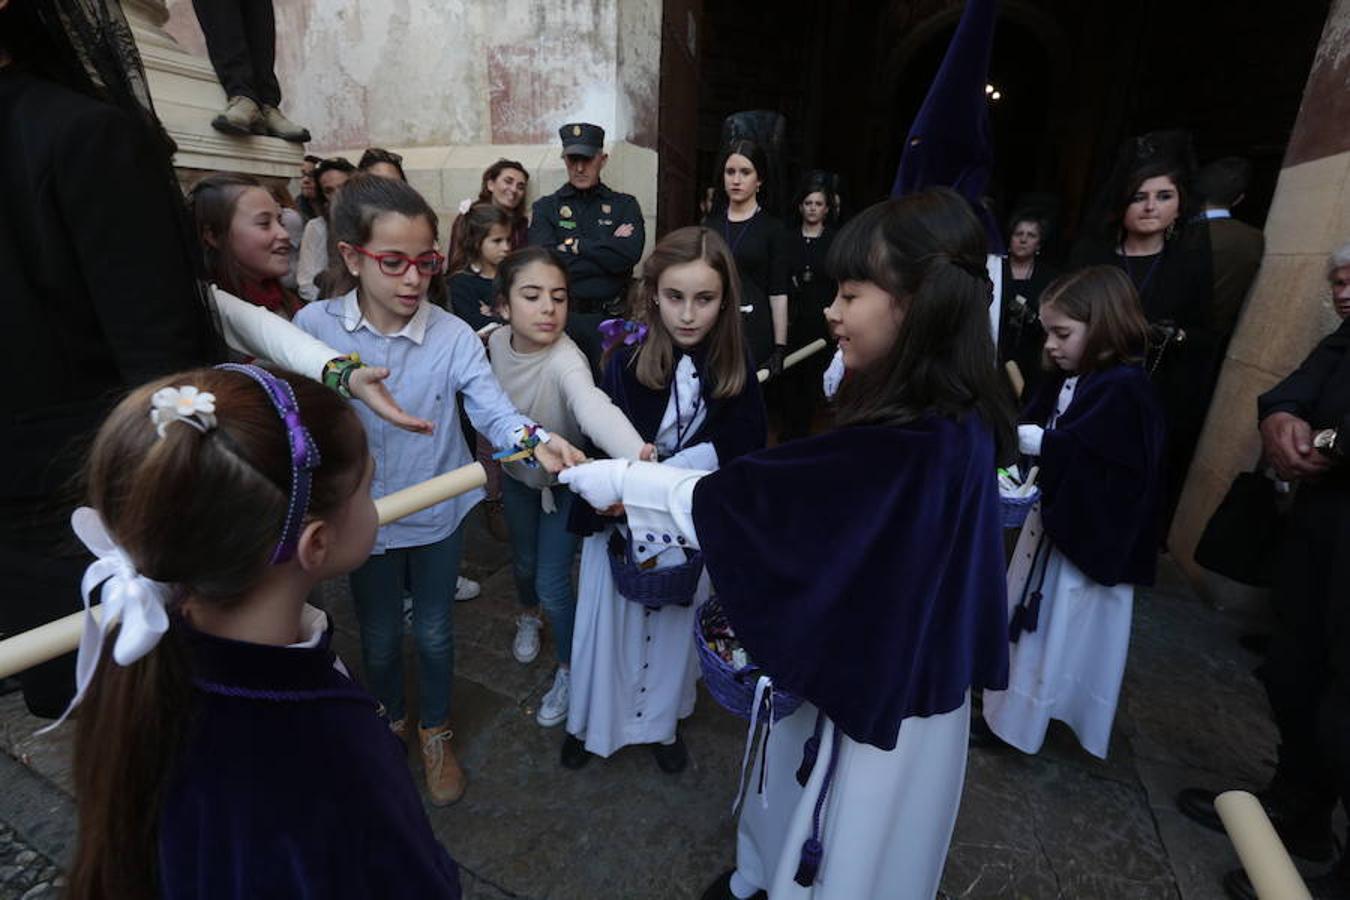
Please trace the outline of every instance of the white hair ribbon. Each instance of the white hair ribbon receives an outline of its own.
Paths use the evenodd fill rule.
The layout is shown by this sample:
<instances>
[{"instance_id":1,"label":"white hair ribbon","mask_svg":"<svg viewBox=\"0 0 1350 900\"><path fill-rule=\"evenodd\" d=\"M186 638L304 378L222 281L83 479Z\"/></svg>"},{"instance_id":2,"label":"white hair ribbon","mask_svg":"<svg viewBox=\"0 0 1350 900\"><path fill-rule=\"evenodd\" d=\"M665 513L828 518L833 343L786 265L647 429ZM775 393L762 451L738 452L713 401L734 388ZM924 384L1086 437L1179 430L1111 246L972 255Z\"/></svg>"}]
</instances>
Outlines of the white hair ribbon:
<instances>
[{"instance_id":1,"label":"white hair ribbon","mask_svg":"<svg viewBox=\"0 0 1350 900\"><path fill-rule=\"evenodd\" d=\"M173 595L173 586L152 580L139 573L123 549L111 538L97 510L81 506L72 513L71 523L76 535L97 558L85 571L81 585L85 614L84 625L76 662L76 693L60 719L38 732L43 733L59 726L82 700L97 668L106 633L119 620L122 626L113 647L113 659L121 666L131 665L151 651L170 626L165 606ZM91 592L101 584L101 621L91 613Z\"/></svg>"}]
</instances>

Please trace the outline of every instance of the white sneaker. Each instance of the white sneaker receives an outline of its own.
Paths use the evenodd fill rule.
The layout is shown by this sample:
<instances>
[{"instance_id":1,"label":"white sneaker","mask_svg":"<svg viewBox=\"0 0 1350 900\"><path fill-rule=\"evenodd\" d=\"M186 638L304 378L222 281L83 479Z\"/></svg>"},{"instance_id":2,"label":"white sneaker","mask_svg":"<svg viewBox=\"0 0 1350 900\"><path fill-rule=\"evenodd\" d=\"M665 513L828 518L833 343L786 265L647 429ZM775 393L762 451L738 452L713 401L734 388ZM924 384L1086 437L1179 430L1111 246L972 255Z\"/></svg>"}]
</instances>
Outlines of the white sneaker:
<instances>
[{"instance_id":1,"label":"white sneaker","mask_svg":"<svg viewBox=\"0 0 1350 900\"><path fill-rule=\"evenodd\" d=\"M517 631L513 644L513 654L516 660L524 665L536 660L540 647L540 631L542 627L542 621L539 617L528 614L522 614L517 617Z\"/></svg>"},{"instance_id":2,"label":"white sneaker","mask_svg":"<svg viewBox=\"0 0 1350 900\"><path fill-rule=\"evenodd\" d=\"M561 723L567 718L570 698L570 670L560 666L556 671L552 687L542 698L536 717L537 724L544 727L552 727Z\"/></svg>"},{"instance_id":3,"label":"white sneaker","mask_svg":"<svg viewBox=\"0 0 1350 900\"><path fill-rule=\"evenodd\" d=\"M460 576L457 580L456 588L454 597L455 601L460 602L471 600L477 597L481 594L481 587L479 583L473 580Z\"/></svg>"}]
</instances>

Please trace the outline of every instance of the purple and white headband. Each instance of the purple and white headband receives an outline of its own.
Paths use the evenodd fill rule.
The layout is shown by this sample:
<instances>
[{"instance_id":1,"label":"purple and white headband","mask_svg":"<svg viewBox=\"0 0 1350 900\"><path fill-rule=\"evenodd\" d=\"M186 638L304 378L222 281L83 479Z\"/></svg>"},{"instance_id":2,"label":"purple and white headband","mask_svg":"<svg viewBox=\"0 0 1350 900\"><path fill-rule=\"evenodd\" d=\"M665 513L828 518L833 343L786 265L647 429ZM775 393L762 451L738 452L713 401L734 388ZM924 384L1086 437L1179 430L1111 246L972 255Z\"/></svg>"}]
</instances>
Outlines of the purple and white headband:
<instances>
[{"instance_id":1,"label":"purple and white headband","mask_svg":"<svg viewBox=\"0 0 1350 900\"><path fill-rule=\"evenodd\" d=\"M217 366L218 369L238 372L251 378L263 388L286 427L291 463L291 483L288 499L288 508L280 540L268 564L284 563L293 557L308 510L313 472L321 463L319 451L309 431L302 422L297 400L290 384L262 368L254 365L228 363Z\"/></svg>"}]
</instances>

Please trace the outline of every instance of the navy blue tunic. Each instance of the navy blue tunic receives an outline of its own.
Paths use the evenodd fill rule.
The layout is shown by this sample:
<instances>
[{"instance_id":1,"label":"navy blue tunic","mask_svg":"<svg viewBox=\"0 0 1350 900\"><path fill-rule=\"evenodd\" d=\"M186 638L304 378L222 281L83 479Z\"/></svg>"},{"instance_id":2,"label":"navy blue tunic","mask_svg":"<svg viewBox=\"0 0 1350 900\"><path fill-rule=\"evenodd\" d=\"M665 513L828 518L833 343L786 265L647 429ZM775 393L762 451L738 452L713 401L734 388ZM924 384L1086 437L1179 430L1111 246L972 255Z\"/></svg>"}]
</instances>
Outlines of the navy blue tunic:
<instances>
[{"instance_id":1,"label":"navy blue tunic","mask_svg":"<svg viewBox=\"0 0 1350 900\"><path fill-rule=\"evenodd\" d=\"M459 898L458 868L433 833L399 743L377 712L377 703L364 689L334 669L328 631L315 649L284 648L232 641L201 634L179 620L174 625L188 647L196 688L194 721L166 787L159 827L160 892L162 897L231 900L274 898Z\"/></svg>"}]
</instances>

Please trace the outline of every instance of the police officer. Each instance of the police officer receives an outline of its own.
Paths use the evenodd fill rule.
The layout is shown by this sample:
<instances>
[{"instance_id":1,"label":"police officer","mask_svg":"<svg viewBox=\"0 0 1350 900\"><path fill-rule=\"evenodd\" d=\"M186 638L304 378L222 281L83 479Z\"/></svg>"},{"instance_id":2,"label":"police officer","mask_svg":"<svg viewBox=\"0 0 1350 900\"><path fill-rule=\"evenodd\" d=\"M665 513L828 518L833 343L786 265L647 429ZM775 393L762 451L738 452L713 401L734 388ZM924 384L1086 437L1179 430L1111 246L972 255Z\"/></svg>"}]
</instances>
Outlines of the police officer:
<instances>
[{"instance_id":1,"label":"police officer","mask_svg":"<svg viewBox=\"0 0 1350 900\"><path fill-rule=\"evenodd\" d=\"M641 257L646 234L641 210L635 197L612 190L599 179L608 157L603 150L605 131L599 126L587 123L571 123L561 127L562 156L567 167L568 183L534 203L528 243L556 249L566 264L570 277L572 302L566 331L596 367L602 350L598 326L607 315L606 305L625 294L634 267Z\"/></svg>"}]
</instances>

